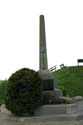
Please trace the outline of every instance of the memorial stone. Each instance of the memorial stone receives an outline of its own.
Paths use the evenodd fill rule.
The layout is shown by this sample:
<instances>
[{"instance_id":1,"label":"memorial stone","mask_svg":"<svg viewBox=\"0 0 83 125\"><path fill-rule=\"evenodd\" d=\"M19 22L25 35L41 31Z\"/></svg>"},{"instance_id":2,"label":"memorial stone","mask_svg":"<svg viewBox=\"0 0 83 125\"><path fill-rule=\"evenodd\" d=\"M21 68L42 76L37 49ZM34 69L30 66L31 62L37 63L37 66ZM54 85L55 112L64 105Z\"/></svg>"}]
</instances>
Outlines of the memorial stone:
<instances>
[{"instance_id":1,"label":"memorial stone","mask_svg":"<svg viewBox=\"0 0 83 125\"><path fill-rule=\"evenodd\" d=\"M39 29L40 27L39 32L40 32L39 35L39 73L41 80L42 86L42 90L45 91L53 91L54 89L54 80L52 75L48 68L47 53L46 42L45 25L44 16L42 15L40 15L40 24Z\"/></svg>"}]
</instances>

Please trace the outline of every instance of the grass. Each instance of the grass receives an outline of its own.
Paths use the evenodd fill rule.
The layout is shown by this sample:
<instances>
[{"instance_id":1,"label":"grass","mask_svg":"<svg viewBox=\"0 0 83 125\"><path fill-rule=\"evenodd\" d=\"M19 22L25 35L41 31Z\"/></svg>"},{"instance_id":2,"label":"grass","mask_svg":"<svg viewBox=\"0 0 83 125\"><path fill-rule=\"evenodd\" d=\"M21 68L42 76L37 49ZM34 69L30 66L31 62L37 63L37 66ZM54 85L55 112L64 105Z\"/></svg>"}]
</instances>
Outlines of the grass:
<instances>
[{"instance_id":1,"label":"grass","mask_svg":"<svg viewBox=\"0 0 83 125\"><path fill-rule=\"evenodd\" d=\"M6 91L7 84L7 80L0 80L0 104L4 104L5 103Z\"/></svg>"},{"instance_id":2,"label":"grass","mask_svg":"<svg viewBox=\"0 0 83 125\"><path fill-rule=\"evenodd\" d=\"M64 67L60 69L53 72L54 77L58 80L57 81L59 88L63 89L61 90L63 91L67 93L65 94L71 96L69 97L78 96L83 96L83 66L73 66L69 67ZM0 80L0 104L1 104L5 103L6 91L7 84L7 80Z\"/></svg>"},{"instance_id":3,"label":"grass","mask_svg":"<svg viewBox=\"0 0 83 125\"><path fill-rule=\"evenodd\" d=\"M68 95L72 97L73 96L79 96L77 95L82 96L83 96L83 66L72 66L70 67L64 67L60 69L55 71L56 72L53 72L54 77L56 78L58 82L58 86L65 90L67 96Z\"/></svg>"}]
</instances>

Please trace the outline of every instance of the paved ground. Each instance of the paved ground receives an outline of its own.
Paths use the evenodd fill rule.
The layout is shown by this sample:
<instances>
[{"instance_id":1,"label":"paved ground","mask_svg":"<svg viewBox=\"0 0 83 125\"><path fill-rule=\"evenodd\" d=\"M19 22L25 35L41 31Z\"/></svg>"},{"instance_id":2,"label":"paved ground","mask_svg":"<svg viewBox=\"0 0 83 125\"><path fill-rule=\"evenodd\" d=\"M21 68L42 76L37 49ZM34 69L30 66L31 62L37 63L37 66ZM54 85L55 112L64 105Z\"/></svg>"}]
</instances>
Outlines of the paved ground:
<instances>
[{"instance_id":1,"label":"paved ground","mask_svg":"<svg viewBox=\"0 0 83 125\"><path fill-rule=\"evenodd\" d=\"M45 116L41 117L21 117L17 118L19 117L15 117L12 115L11 114L5 107L5 105L3 105L1 106L0 119L0 125L83 125L83 120L82 119L83 115L80 120L79 118L77 119L73 118L72 120L66 119L66 120L65 122L65 118L63 115L63 120L58 120L58 122L55 118L57 117L53 116L49 116L43 117Z\"/></svg>"},{"instance_id":2,"label":"paved ground","mask_svg":"<svg viewBox=\"0 0 83 125\"><path fill-rule=\"evenodd\" d=\"M29 121L24 122L20 122L10 121L11 120L7 121L9 120L1 121L0 119L0 124L3 125L83 125L83 121L78 122L80 121L66 121L62 122L60 121L49 122L51 121L47 122L33 122L35 123L31 122L27 122Z\"/></svg>"}]
</instances>

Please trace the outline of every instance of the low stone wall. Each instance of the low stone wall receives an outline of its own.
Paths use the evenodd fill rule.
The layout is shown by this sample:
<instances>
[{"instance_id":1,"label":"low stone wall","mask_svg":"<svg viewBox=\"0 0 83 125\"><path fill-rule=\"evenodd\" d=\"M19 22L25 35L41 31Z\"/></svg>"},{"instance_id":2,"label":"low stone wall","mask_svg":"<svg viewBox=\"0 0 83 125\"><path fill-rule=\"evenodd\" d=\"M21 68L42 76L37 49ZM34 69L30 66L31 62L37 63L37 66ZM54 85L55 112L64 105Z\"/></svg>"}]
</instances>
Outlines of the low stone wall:
<instances>
[{"instance_id":1,"label":"low stone wall","mask_svg":"<svg viewBox=\"0 0 83 125\"><path fill-rule=\"evenodd\" d=\"M72 104L66 104L52 105L45 105L40 107L35 113L36 116L43 116L46 115L44 116L49 115L64 114L71 114L78 113L82 111L83 111L83 101L78 101L80 102L76 102Z\"/></svg>"},{"instance_id":2,"label":"low stone wall","mask_svg":"<svg viewBox=\"0 0 83 125\"><path fill-rule=\"evenodd\" d=\"M0 119L0 124L3 125L83 125L83 101L80 101L76 102L73 104L56 105L45 105L38 109L36 113L36 116L32 117L16 117L12 115L10 111L8 111L5 107L5 105L3 105L1 106Z\"/></svg>"}]
</instances>

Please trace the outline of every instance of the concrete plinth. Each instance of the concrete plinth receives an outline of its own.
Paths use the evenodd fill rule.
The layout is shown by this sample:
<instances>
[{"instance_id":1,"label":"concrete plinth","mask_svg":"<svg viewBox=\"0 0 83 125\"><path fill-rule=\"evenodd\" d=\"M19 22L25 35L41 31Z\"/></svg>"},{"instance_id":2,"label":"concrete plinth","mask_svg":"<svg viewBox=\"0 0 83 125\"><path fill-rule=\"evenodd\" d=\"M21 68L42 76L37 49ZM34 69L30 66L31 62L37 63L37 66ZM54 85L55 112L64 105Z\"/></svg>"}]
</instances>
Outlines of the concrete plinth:
<instances>
[{"instance_id":1,"label":"concrete plinth","mask_svg":"<svg viewBox=\"0 0 83 125\"><path fill-rule=\"evenodd\" d=\"M8 111L7 110L6 108L5 110L5 105L3 106L1 106L0 119L0 124L3 125L83 125L83 111L81 110L82 106L80 109L80 111L78 107L81 105L79 105L80 104L83 105L83 102L78 102L80 103L79 104L77 103L77 106L73 104L69 105L68 104L66 105L56 105L56 107L52 105L50 106L43 106L43 113L45 113L39 116L27 117L18 117L14 116ZM54 110L54 109L57 109L56 111L58 112L56 114ZM52 114L48 115L50 114L46 114L50 112ZM67 110L65 109L70 108ZM59 109L59 113L58 111ZM53 113L54 111L54 115ZM78 112L75 112L76 111Z\"/></svg>"},{"instance_id":2,"label":"concrete plinth","mask_svg":"<svg viewBox=\"0 0 83 125\"><path fill-rule=\"evenodd\" d=\"M72 114L70 115L74 114L78 113L77 114L81 112L83 112L83 101L79 101L81 102L77 102L73 104L66 104L52 105L44 105L39 108L35 113L35 116L42 116L53 115L57 115L58 114L59 115L64 114L65 115Z\"/></svg>"},{"instance_id":3,"label":"concrete plinth","mask_svg":"<svg viewBox=\"0 0 83 125\"><path fill-rule=\"evenodd\" d=\"M42 91L43 96L44 95L47 94L53 97L62 97L62 93L60 89L56 89L53 91Z\"/></svg>"}]
</instances>

